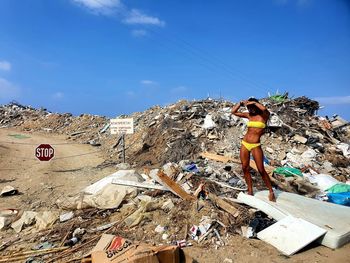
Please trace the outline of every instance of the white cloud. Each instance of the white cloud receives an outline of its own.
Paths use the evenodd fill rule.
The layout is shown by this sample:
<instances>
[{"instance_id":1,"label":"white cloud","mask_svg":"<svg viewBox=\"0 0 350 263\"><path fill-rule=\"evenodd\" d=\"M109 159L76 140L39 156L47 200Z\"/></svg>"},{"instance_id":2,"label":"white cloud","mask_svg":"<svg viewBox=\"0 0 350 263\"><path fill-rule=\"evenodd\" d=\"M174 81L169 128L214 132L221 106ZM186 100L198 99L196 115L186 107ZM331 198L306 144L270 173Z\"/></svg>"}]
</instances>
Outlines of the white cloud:
<instances>
[{"instance_id":1,"label":"white cloud","mask_svg":"<svg viewBox=\"0 0 350 263\"><path fill-rule=\"evenodd\" d=\"M6 71L10 71L12 67L11 63L10 63L7 61L0 61L0 70Z\"/></svg>"},{"instance_id":2,"label":"white cloud","mask_svg":"<svg viewBox=\"0 0 350 263\"><path fill-rule=\"evenodd\" d=\"M0 78L0 99L11 100L12 100L18 97L20 92L20 89L14 84L7 80L3 78Z\"/></svg>"},{"instance_id":3,"label":"white cloud","mask_svg":"<svg viewBox=\"0 0 350 263\"><path fill-rule=\"evenodd\" d=\"M156 17L151 16L144 14L141 10L133 9L127 14L127 15L125 19L123 21L124 23L134 25L148 25L161 26L159 27L165 26L165 22Z\"/></svg>"},{"instance_id":4,"label":"white cloud","mask_svg":"<svg viewBox=\"0 0 350 263\"><path fill-rule=\"evenodd\" d=\"M57 92L53 94L52 97L57 100L59 100L63 98L64 97L64 93L60 92Z\"/></svg>"},{"instance_id":5,"label":"white cloud","mask_svg":"<svg viewBox=\"0 0 350 263\"><path fill-rule=\"evenodd\" d=\"M142 80L139 82L143 85L157 85L158 83L154 81L150 80Z\"/></svg>"},{"instance_id":6,"label":"white cloud","mask_svg":"<svg viewBox=\"0 0 350 263\"><path fill-rule=\"evenodd\" d=\"M143 37L148 35L147 31L145 30L140 29L138 30L133 30L131 31L131 35L135 37Z\"/></svg>"},{"instance_id":7,"label":"white cloud","mask_svg":"<svg viewBox=\"0 0 350 263\"><path fill-rule=\"evenodd\" d=\"M316 97L315 100L324 105L333 105L346 104L350 104L350 96L332 96L328 97Z\"/></svg>"},{"instance_id":8,"label":"white cloud","mask_svg":"<svg viewBox=\"0 0 350 263\"><path fill-rule=\"evenodd\" d=\"M123 8L123 5L120 0L70 0L80 5L97 14L109 15L114 13L116 11Z\"/></svg>"},{"instance_id":9,"label":"white cloud","mask_svg":"<svg viewBox=\"0 0 350 263\"><path fill-rule=\"evenodd\" d=\"M149 25L158 26L162 27L165 26L165 22L156 17L145 14L142 10L135 9L131 9L124 5L121 0L71 0L72 2L77 4L87 9L93 13L99 15L116 15L123 23L131 25ZM136 36L140 36L146 32L135 32Z\"/></svg>"},{"instance_id":10,"label":"white cloud","mask_svg":"<svg viewBox=\"0 0 350 263\"><path fill-rule=\"evenodd\" d=\"M181 93L183 93L187 91L189 89L185 86L179 86L177 87L172 89L171 92L172 93L176 94Z\"/></svg>"}]
</instances>

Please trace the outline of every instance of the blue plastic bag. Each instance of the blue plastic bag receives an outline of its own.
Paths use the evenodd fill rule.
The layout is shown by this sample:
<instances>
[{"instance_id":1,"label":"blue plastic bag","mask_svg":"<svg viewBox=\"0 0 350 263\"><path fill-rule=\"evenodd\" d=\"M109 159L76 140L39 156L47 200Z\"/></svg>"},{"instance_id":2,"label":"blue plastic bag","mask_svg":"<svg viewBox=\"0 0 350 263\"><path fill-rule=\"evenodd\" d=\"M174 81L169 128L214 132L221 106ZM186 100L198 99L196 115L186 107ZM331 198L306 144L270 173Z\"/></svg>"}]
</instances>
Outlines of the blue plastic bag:
<instances>
[{"instance_id":1,"label":"blue plastic bag","mask_svg":"<svg viewBox=\"0 0 350 263\"><path fill-rule=\"evenodd\" d=\"M328 193L327 195L329 203L330 202L337 204L346 206L350 206L350 192L346 192L344 193Z\"/></svg>"}]
</instances>

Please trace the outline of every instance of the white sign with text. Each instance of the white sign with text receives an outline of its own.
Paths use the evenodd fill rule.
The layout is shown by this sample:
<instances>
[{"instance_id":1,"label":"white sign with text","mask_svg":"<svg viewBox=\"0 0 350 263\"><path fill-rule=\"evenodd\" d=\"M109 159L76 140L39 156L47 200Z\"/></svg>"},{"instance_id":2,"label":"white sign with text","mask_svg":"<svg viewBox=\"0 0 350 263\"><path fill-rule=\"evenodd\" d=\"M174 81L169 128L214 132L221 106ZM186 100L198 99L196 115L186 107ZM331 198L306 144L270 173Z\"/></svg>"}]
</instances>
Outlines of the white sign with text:
<instances>
[{"instance_id":1,"label":"white sign with text","mask_svg":"<svg viewBox=\"0 0 350 263\"><path fill-rule=\"evenodd\" d=\"M119 118L115 119L111 119L110 122L110 128L111 134L133 134L134 132L133 118Z\"/></svg>"}]
</instances>

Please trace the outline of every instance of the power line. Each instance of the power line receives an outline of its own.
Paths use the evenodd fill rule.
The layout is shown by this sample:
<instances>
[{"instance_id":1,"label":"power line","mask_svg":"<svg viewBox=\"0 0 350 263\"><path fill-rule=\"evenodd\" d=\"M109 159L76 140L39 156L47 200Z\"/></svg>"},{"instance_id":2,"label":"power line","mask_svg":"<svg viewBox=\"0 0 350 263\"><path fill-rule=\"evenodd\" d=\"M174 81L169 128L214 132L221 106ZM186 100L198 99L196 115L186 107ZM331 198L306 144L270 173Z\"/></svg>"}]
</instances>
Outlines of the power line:
<instances>
[{"instance_id":1,"label":"power line","mask_svg":"<svg viewBox=\"0 0 350 263\"><path fill-rule=\"evenodd\" d=\"M261 88L258 82L249 78L244 74L236 69L230 68L232 67L228 65L219 58L192 45L186 41L180 38L175 36L171 37L167 37L164 33L157 32L157 31L150 28L146 28L150 31L154 33L159 35L163 35L163 38L168 40L168 42L173 42L181 48L189 52L196 57L196 56L200 58L215 67L218 67L225 71L228 75L236 80L237 75L239 77L252 87L261 91L266 92L263 88ZM96 0L102 7L109 8L108 6L98 0ZM205 64L200 64L203 66ZM182 47L180 47L181 45L182 43ZM265 84L262 86L266 86Z\"/></svg>"},{"instance_id":2,"label":"power line","mask_svg":"<svg viewBox=\"0 0 350 263\"><path fill-rule=\"evenodd\" d=\"M100 152L101 152L101 150L97 150L99 151L88 152L80 154L72 155L69 156L55 157L49 161L52 161L64 159L77 157L89 155L94 154ZM12 156L11 158L19 159L24 160L38 160L34 157L30 158L26 157L18 156Z\"/></svg>"},{"instance_id":3,"label":"power line","mask_svg":"<svg viewBox=\"0 0 350 263\"><path fill-rule=\"evenodd\" d=\"M38 146L39 145L44 143L26 143L16 142L0 141L0 143L8 144L25 145L33 146L34 145ZM45 143L43 144L58 145L81 145L84 143Z\"/></svg>"},{"instance_id":4,"label":"power line","mask_svg":"<svg viewBox=\"0 0 350 263\"><path fill-rule=\"evenodd\" d=\"M233 69L219 58L210 54L209 53L198 48L179 38L173 37L167 37L165 34L152 29L147 29L157 35L166 39L170 42L173 42L176 46L185 50L192 54L192 55L201 59L207 62L217 68L219 68L225 72L230 76L237 80L237 77L249 84L250 86L265 92L257 82L249 78L242 73L237 70L238 69Z\"/></svg>"}]
</instances>

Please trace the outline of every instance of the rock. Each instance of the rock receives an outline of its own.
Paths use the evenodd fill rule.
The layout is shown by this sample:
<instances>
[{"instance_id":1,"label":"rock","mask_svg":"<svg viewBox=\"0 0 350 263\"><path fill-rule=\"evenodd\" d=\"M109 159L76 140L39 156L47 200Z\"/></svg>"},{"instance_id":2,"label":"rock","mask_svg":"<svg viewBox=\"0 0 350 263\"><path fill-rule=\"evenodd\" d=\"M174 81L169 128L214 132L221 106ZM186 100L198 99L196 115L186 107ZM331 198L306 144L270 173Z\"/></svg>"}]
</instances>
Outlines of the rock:
<instances>
[{"instance_id":1,"label":"rock","mask_svg":"<svg viewBox=\"0 0 350 263\"><path fill-rule=\"evenodd\" d=\"M280 160L284 160L286 157L286 153L284 151L280 151L277 156L277 159Z\"/></svg>"},{"instance_id":2,"label":"rock","mask_svg":"<svg viewBox=\"0 0 350 263\"><path fill-rule=\"evenodd\" d=\"M4 210L0 210L0 230L6 229L15 219L18 214L18 210L14 209L2 209Z\"/></svg>"},{"instance_id":3,"label":"rock","mask_svg":"<svg viewBox=\"0 0 350 263\"><path fill-rule=\"evenodd\" d=\"M274 152L274 150L272 148L268 147L266 147L266 151L270 153L271 154L275 153Z\"/></svg>"},{"instance_id":4,"label":"rock","mask_svg":"<svg viewBox=\"0 0 350 263\"><path fill-rule=\"evenodd\" d=\"M176 176L179 172L179 170L177 165L178 164L168 163L166 164L162 167L163 171L166 175L172 179L176 177Z\"/></svg>"},{"instance_id":5,"label":"rock","mask_svg":"<svg viewBox=\"0 0 350 263\"><path fill-rule=\"evenodd\" d=\"M64 214L61 214L59 218L60 220L60 222L64 222L69 220L73 218L74 216L74 212L72 211L69 212Z\"/></svg>"},{"instance_id":6,"label":"rock","mask_svg":"<svg viewBox=\"0 0 350 263\"><path fill-rule=\"evenodd\" d=\"M18 194L18 190L15 188L9 185L8 185L4 187L0 193L0 196L9 196Z\"/></svg>"},{"instance_id":7,"label":"rock","mask_svg":"<svg viewBox=\"0 0 350 263\"><path fill-rule=\"evenodd\" d=\"M294 134L293 140L298 142L304 144L307 142L307 138L304 137L297 134L295 136Z\"/></svg>"},{"instance_id":8,"label":"rock","mask_svg":"<svg viewBox=\"0 0 350 263\"><path fill-rule=\"evenodd\" d=\"M23 227L28 226L34 224L37 214L36 212L30 211L24 211L20 219L19 219L11 224L11 229L12 227L15 231L17 233L21 232Z\"/></svg>"},{"instance_id":9,"label":"rock","mask_svg":"<svg viewBox=\"0 0 350 263\"><path fill-rule=\"evenodd\" d=\"M164 227L160 225L159 225L155 228L155 232L160 233L164 232L165 231L165 227Z\"/></svg>"},{"instance_id":10,"label":"rock","mask_svg":"<svg viewBox=\"0 0 350 263\"><path fill-rule=\"evenodd\" d=\"M317 154L315 150L311 149L309 149L307 150L301 154L301 157L304 158L311 159L315 158Z\"/></svg>"},{"instance_id":11,"label":"rock","mask_svg":"<svg viewBox=\"0 0 350 263\"><path fill-rule=\"evenodd\" d=\"M130 169L130 164L126 163L120 163L116 165L116 169L121 170L126 170Z\"/></svg>"},{"instance_id":12,"label":"rock","mask_svg":"<svg viewBox=\"0 0 350 263\"><path fill-rule=\"evenodd\" d=\"M88 143L89 144L92 146L101 146L101 142L100 144L97 140L93 139L91 140L89 140Z\"/></svg>"},{"instance_id":13,"label":"rock","mask_svg":"<svg viewBox=\"0 0 350 263\"><path fill-rule=\"evenodd\" d=\"M171 211L174 207L175 206L171 199L169 199L165 202L164 202L161 208L166 212L167 212Z\"/></svg>"},{"instance_id":14,"label":"rock","mask_svg":"<svg viewBox=\"0 0 350 263\"><path fill-rule=\"evenodd\" d=\"M328 161L324 161L322 165L322 172L327 174L335 170L335 169L332 164L333 163L331 163Z\"/></svg>"}]
</instances>

